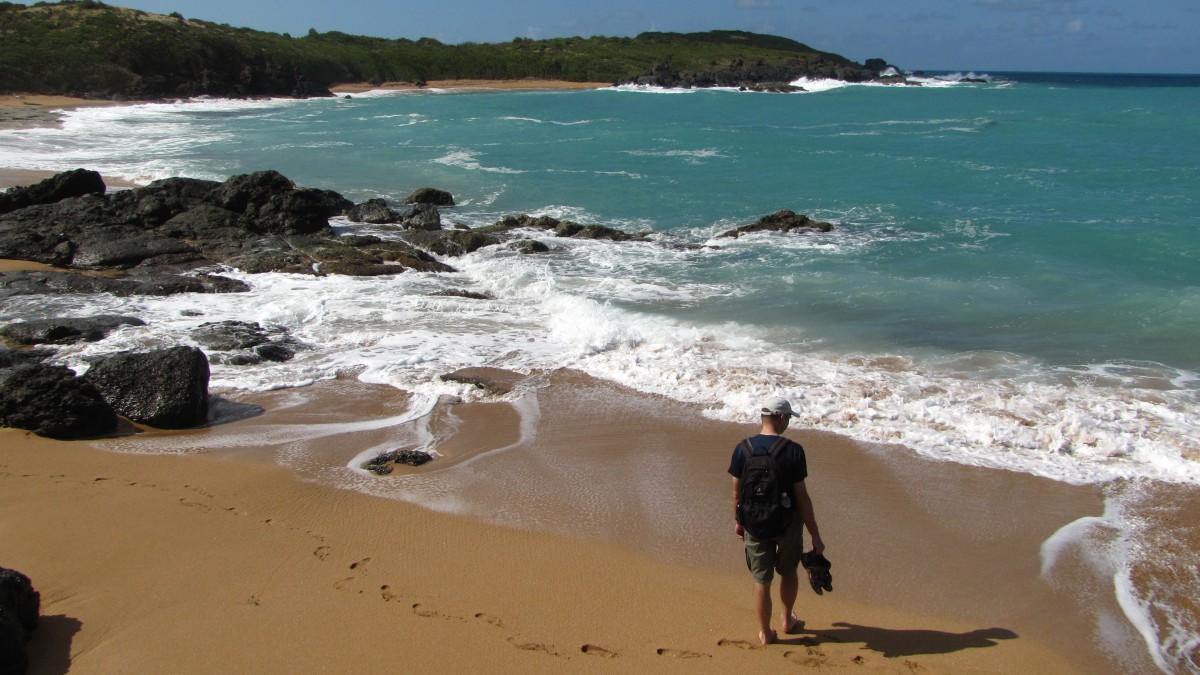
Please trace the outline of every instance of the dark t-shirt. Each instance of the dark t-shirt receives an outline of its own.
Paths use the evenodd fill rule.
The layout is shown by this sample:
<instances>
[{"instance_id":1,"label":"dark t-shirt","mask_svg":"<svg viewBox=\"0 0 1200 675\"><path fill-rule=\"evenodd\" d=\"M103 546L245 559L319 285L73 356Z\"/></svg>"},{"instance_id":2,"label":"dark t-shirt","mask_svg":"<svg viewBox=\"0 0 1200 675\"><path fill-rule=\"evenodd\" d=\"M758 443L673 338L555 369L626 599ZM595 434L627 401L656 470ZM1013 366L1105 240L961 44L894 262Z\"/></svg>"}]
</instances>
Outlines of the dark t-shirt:
<instances>
[{"instance_id":1,"label":"dark t-shirt","mask_svg":"<svg viewBox=\"0 0 1200 675\"><path fill-rule=\"evenodd\" d=\"M807 467L805 453L801 445L789 439L787 444L779 454L777 460L783 482L789 489L789 494L793 485L806 479L807 475ZM767 454L775 443L779 436L759 434L749 438L754 455ZM747 458L739 441L733 452L728 472L732 476L740 478ZM795 504L794 495L791 495L793 504Z\"/></svg>"}]
</instances>

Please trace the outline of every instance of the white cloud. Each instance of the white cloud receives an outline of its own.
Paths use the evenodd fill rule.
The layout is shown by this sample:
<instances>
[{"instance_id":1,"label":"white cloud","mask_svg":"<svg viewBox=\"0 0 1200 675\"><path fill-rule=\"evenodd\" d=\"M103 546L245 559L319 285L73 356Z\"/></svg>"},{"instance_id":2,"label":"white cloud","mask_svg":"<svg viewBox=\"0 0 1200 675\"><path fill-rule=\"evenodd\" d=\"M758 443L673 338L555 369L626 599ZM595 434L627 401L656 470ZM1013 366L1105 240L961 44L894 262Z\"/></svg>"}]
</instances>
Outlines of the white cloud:
<instances>
[{"instance_id":1,"label":"white cloud","mask_svg":"<svg viewBox=\"0 0 1200 675\"><path fill-rule=\"evenodd\" d=\"M1067 22L1066 27L1068 33L1075 34L1082 33L1085 28L1085 22L1081 19L1074 19Z\"/></svg>"}]
</instances>

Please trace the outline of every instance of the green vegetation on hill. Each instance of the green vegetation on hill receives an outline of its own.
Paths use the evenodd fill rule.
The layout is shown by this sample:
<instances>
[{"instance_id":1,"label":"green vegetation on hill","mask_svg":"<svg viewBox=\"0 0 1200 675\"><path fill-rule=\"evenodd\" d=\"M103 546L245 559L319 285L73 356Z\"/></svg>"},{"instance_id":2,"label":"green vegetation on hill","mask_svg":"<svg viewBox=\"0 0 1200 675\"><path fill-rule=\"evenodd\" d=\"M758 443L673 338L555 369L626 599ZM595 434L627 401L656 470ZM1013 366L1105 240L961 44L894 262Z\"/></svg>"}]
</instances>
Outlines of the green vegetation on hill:
<instances>
[{"instance_id":1,"label":"green vegetation on hill","mask_svg":"<svg viewBox=\"0 0 1200 675\"><path fill-rule=\"evenodd\" d=\"M784 38L734 31L689 34L645 33L633 38L561 38L545 40L515 39L507 43L446 45L432 39L385 39L311 30L302 38L267 32L105 5L95 0L69 0L25 6L0 1L0 91L109 97L158 98L207 94L219 96L316 95L335 83L404 81L413 82L446 79L554 79L584 82L641 82L671 86L744 85L767 81L787 81L807 74L856 80L876 78L884 62L874 61L864 66Z\"/></svg>"}]
</instances>

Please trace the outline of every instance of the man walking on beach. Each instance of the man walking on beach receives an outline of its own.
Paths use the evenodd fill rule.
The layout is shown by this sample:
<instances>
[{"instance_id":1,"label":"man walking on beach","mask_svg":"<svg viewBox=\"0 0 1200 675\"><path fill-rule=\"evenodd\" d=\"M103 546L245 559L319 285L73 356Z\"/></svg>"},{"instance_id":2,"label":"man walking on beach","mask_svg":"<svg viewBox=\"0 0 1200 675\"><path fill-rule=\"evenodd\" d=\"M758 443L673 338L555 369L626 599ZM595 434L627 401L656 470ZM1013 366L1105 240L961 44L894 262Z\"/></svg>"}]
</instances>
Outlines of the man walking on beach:
<instances>
[{"instance_id":1,"label":"man walking on beach","mask_svg":"<svg viewBox=\"0 0 1200 675\"><path fill-rule=\"evenodd\" d=\"M799 585L797 568L803 552L803 529L808 528L814 552L821 553L824 548L810 498L804 482L808 472L804 450L798 443L781 437L795 414L788 400L771 396L761 406L761 431L735 447L728 472L733 478L733 497L735 509L735 533L744 543L746 561L755 582L753 597L760 628L759 638L764 646L774 642L777 634L771 627L772 600L770 592L774 571L780 574L781 625L785 633L791 633L803 626L793 613ZM779 483L783 490L783 505L792 512L790 522L783 534L759 540L744 528L739 508L742 493L743 471L750 456L769 455L778 441L783 444L776 455Z\"/></svg>"}]
</instances>

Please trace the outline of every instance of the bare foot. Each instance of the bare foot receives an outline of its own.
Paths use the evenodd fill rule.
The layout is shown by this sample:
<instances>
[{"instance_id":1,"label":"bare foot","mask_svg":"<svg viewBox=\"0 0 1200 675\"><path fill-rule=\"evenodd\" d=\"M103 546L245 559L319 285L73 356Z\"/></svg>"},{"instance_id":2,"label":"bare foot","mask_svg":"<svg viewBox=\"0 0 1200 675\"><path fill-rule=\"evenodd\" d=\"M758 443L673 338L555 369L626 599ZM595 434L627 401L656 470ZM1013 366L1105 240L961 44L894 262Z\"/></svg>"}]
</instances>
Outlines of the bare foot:
<instances>
[{"instance_id":1,"label":"bare foot","mask_svg":"<svg viewBox=\"0 0 1200 675\"><path fill-rule=\"evenodd\" d=\"M759 638L762 645L765 646L772 644L776 640L777 634L773 629L768 629L765 631L760 631Z\"/></svg>"},{"instance_id":2,"label":"bare foot","mask_svg":"<svg viewBox=\"0 0 1200 675\"><path fill-rule=\"evenodd\" d=\"M783 631L787 634L793 634L800 631L804 628L804 622L798 619L793 613L789 613L783 620Z\"/></svg>"}]
</instances>

